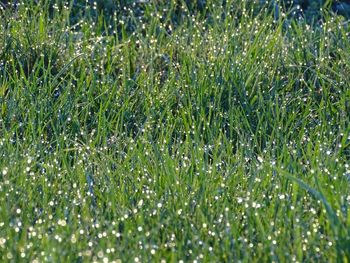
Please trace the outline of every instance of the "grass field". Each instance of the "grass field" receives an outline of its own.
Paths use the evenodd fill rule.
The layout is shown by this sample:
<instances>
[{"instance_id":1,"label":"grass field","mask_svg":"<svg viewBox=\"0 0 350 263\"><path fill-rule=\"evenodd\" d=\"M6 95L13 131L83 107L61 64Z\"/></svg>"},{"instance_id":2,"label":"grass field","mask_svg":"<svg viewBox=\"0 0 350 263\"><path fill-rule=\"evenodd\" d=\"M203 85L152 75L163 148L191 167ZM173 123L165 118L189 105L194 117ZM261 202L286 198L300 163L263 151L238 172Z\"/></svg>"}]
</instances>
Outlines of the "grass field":
<instances>
[{"instance_id":1,"label":"grass field","mask_svg":"<svg viewBox=\"0 0 350 263\"><path fill-rule=\"evenodd\" d=\"M58 1L53 5L43 0L39 4L29 0L0 10L0 262L350 262L350 24L341 16L336 16L324 9L320 11L320 17L311 21L293 16L301 10L274 5L259 6L252 1L206 1L206 6L191 7L180 1L143 1L114 8L70 1L66 6Z\"/></svg>"}]
</instances>

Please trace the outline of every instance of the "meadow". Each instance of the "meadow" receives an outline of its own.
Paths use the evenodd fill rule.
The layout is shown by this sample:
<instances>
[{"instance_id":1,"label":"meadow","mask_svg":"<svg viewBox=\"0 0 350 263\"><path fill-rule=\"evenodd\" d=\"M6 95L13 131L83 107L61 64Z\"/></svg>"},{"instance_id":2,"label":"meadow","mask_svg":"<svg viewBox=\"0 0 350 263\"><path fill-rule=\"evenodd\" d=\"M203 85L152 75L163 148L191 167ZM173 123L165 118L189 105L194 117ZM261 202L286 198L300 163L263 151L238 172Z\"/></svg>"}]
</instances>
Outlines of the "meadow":
<instances>
[{"instance_id":1,"label":"meadow","mask_svg":"<svg viewBox=\"0 0 350 263\"><path fill-rule=\"evenodd\" d=\"M301 6L284 4L279 1L226 0L188 1L67 1L16 1L15 7L4 3L0 10L0 262L7 262L303 262L350 262L350 23L346 16L334 13L328 0L317 9L317 15L306 17Z\"/></svg>"}]
</instances>

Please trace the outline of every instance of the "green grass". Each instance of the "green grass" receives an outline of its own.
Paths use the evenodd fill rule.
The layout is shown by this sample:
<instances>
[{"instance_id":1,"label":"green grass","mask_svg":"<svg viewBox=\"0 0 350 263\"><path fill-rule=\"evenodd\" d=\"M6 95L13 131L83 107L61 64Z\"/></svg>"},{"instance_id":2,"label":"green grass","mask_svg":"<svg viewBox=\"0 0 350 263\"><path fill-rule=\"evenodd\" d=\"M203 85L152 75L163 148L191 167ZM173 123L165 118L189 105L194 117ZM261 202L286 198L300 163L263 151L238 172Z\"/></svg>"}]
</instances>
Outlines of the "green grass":
<instances>
[{"instance_id":1,"label":"green grass","mask_svg":"<svg viewBox=\"0 0 350 263\"><path fill-rule=\"evenodd\" d=\"M323 22L308 24L302 19L293 19L289 14L276 16L270 7L258 8L250 1L232 0L221 6L220 1L208 0L206 9L199 11L188 10L185 4L154 2L127 6L108 13L98 11L84 4L53 8L45 0L36 5L32 0L19 5L16 12L7 9L0 12L0 262L119 262L239 262L350 262L350 24L325 10L322 14Z\"/></svg>"}]
</instances>

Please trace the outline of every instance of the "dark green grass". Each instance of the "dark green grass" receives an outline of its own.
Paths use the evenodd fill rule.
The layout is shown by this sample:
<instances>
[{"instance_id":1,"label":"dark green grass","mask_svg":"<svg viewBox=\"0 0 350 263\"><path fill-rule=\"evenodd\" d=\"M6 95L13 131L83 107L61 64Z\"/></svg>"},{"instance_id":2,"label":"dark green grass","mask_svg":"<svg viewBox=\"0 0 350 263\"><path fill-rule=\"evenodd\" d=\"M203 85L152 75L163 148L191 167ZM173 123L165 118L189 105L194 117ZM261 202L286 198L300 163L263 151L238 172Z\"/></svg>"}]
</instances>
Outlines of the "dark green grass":
<instances>
[{"instance_id":1,"label":"dark green grass","mask_svg":"<svg viewBox=\"0 0 350 263\"><path fill-rule=\"evenodd\" d=\"M268 7L257 9L248 1L229 1L223 6L217 1L207 1L207 8L199 12L188 10L186 5L151 3L103 14L83 6L51 7L46 2L36 5L29 1L13 10L1 10L0 41L0 261L75 262L107 261L138 262L180 262L271 262L297 261L302 262L349 262L350 256L350 184L350 59L349 24L341 17L333 16L325 10L322 21L311 25L282 14L277 19Z\"/></svg>"}]
</instances>

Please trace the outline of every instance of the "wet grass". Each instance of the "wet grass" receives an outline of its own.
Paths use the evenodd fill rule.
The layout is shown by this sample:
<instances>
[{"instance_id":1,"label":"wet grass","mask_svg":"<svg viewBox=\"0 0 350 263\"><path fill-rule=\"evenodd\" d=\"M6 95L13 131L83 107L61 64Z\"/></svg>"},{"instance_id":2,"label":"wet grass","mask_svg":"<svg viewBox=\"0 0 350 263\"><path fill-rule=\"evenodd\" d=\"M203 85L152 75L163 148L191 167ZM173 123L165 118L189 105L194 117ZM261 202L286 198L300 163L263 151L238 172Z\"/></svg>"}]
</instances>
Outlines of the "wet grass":
<instances>
[{"instance_id":1,"label":"wet grass","mask_svg":"<svg viewBox=\"0 0 350 263\"><path fill-rule=\"evenodd\" d=\"M113 262L266 262L311 262L349 262L350 232L350 73L350 26L341 16L333 16L325 9L321 20L309 25L304 19L294 19L270 6L257 9L251 1L226 1L225 5L208 0L205 8L199 9L176 2L127 3L108 13L78 1L68 6L50 5L47 1L18 3L15 10L3 9L0 13L0 258L3 262Z\"/></svg>"}]
</instances>

